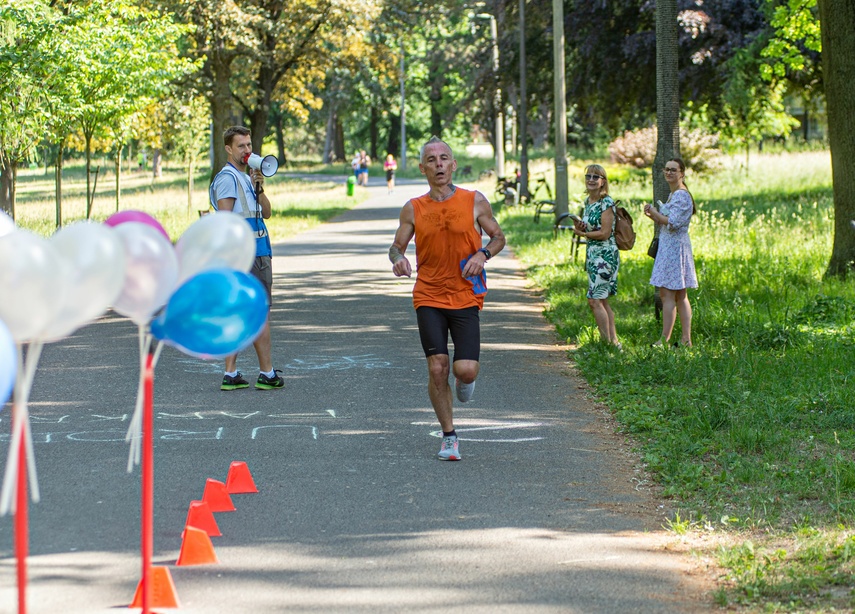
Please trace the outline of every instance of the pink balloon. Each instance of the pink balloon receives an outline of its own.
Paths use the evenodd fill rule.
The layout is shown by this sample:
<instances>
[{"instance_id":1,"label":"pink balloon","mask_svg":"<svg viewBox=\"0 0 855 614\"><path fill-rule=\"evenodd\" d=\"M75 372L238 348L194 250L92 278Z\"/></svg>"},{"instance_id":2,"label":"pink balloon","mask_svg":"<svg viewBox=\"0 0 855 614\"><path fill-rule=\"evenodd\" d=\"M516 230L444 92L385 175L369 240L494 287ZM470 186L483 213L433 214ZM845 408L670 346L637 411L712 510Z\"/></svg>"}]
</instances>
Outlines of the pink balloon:
<instances>
[{"instance_id":1,"label":"pink balloon","mask_svg":"<svg viewBox=\"0 0 855 614\"><path fill-rule=\"evenodd\" d=\"M109 226L114 227L127 222L138 222L149 226L160 232L167 240L171 242L169 235L158 221L150 215L142 211L134 210L124 210L116 213L110 216L104 223Z\"/></svg>"}]
</instances>

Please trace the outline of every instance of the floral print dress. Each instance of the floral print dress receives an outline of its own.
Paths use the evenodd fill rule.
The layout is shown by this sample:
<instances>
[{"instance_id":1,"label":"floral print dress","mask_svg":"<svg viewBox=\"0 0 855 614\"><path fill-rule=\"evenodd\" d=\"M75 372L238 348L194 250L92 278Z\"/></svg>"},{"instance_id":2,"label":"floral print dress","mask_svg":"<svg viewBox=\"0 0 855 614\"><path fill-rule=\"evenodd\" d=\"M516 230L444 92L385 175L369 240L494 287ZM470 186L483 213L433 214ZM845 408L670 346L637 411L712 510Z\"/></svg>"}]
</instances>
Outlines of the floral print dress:
<instances>
[{"instance_id":1,"label":"floral print dress","mask_svg":"<svg viewBox=\"0 0 855 614\"><path fill-rule=\"evenodd\" d=\"M617 277L619 265L619 252L614 235L615 218L613 218L610 238L606 240L597 240L587 239L586 252L586 269L589 281L588 290L586 296L590 299L605 299L617 293ZM591 203L586 199L582 218L587 231L595 231L600 230L602 217L604 211L615 206L613 199L607 195L597 202Z\"/></svg>"},{"instance_id":2,"label":"floral print dress","mask_svg":"<svg viewBox=\"0 0 855 614\"><path fill-rule=\"evenodd\" d=\"M654 262L650 284L657 287L663 287L670 290L679 290L698 287L691 243L688 230L693 210L692 198L687 190L677 190L670 195L668 201L660 207L660 213L668 218L668 224L662 226L660 230L658 250Z\"/></svg>"}]
</instances>

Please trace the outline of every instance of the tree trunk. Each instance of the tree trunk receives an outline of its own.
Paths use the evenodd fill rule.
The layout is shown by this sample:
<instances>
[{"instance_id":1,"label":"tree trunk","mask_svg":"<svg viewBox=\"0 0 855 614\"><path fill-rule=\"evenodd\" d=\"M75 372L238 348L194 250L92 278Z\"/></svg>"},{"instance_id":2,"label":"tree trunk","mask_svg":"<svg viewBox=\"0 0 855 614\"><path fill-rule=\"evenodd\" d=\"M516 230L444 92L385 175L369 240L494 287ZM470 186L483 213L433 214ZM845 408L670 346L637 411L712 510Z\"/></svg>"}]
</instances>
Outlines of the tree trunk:
<instances>
[{"instance_id":1,"label":"tree trunk","mask_svg":"<svg viewBox=\"0 0 855 614\"><path fill-rule=\"evenodd\" d=\"M250 117L250 126L253 152L261 155L263 141L266 135L268 115L269 115L269 102L259 101L256 106Z\"/></svg>"},{"instance_id":2,"label":"tree trunk","mask_svg":"<svg viewBox=\"0 0 855 614\"><path fill-rule=\"evenodd\" d=\"M92 206L94 198L92 197L90 180L91 158L91 142L92 134L90 130L84 129L85 143L85 159L86 181L86 220L90 219Z\"/></svg>"},{"instance_id":3,"label":"tree trunk","mask_svg":"<svg viewBox=\"0 0 855 614\"><path fill-rule=\"evenodd\" d=\"M158 179L162 177L162 171L163 157L161 149L159 147L153 151L152 156L152 179Z\"/></svg>"},{"instance_id":4,"label":"tree trunk","mask_svg":"<svg viewBox=\"0 0 855 614\"><path fill-rule=\"evenodd\" d=\"M377 161L378 157L379 124L380 118L378 110L373 104L370 109L369 140L369 154L372 160Z\"/></svg>"},{"instance_id":5,"label":"tree trunk","mask_svg":"<svg viewBox=\"0 0 855 614\"><path fill-rule=\"evenodd\" d=\"M533 148L540 150L546 146L549 134L549 129L551 122L551 109L549 104L541 104L538 109L538 113L529 125L529 132L531 135Z\"/></svg>"},{"instance_id":6,"label":"tree trunk","mask_svg":"<svg viewBox=\"0 0 855 614\"><path fill-rule=\"evenodd\" d=\"M400 139L401 119L399 114L393 114L389 113L389 131L387 140L386 151L388 153L394 153L400 151Z\"/></svg>"},{"instance_id":7,"label":"tree trunk","mask_svg":"<svg viewBox=\"0 0 855 614\"><path fill-rule=\"evenodd\" d=\"M16 190L17 167L17 163L9 158L4 152L0 156L0 208L12 217L13 221L15 218Z\"/></svg>"},{"instance_id":8,"label":"tree trunk","mask_svg":"<svg viewBox=\"0 0 855 614\"><path fill-rule=\"evenodd\" d=\"M230 68L231 60L213 54L210 60L212 75L212 86L209 100L211 107L213 154L210 181L226 165L227 157L223 143L222 136L225 131L232 123L232 100L229 80L231 72Z\"/></svg>"},{"instance_id":9,"label":"tree trunk","mask_svg":"<svg viewBox=\"0 0 855 614\"><path fill-rule=\"evenodd\" d=\"M123 143L118 145L115 160L115 171L116 175L115 179L116 185L116 211L118 212L120 208L121 196L121 165L122 159Z\"/></svg>"},{"instance_id":10,"label":"tree trunk","mask_svg":"<svg viewBox=\"0 0 855 614\"><path fill-rule=\"evenodd\" d=\"M276 116L275 132L277 147L277 158L281 167L285 168L287 165L287 160L285 148L285 142L283 120L281 113Z\"/></svg>"},{"instance_id":11,"label":"tree trunk","mask_svg":"<svg viewBox=\"0 0 855 614\"><path fill-rule=\"evenodd\" d=\"M55 165L55 190L56 212L56 224L57 228L60 228L62 224L62 179L63 157L65 139L62 139L58 144Z\"/></svg>"},{"instance_id":12,"label":"tree trunk","mask_svg":"<svg viewBox=\"0 0 855 614\"><path fill-rule=\"evenodd\" d=\"M855 0L819 0L822 46L822 69L827 105L829 140L831 151L835 225L832 252L826 276L846 277L855 268L855 232L850 225L850 221L855 218L855 133L852 129L851 118L855 116L855 34L851 28L855 20Z\"/></svg>"},{"instance_id":13,"label":"tree trunk","mask_svg":"<svg viewBox=\"0 0 855 614\"><path fill-rule=\"evenodd\" d=\"M431 100L430 108L431 128L431 135L436 136L441 139L442 137L442 117L437 107L437 102Z\"/></svg>"},{"instance_id":14,"label":"tree trunk","mask_svg":"<svg viewBox=\"0 0 855 614\"><path fill-rule=\"evenodd\" d=\"M187 210L188 216L192 211L192 201L194 186L194 166L195 156L189 152L186 159L187 167Z\"/></svg>"},{"instance_id":15,"label":"tree trunk","mask_svg":"<svg viewBox=\"0 0 855 614\"><path fill-rule=\"evenodd\" d=\"M335 117L335 127L334 150L337 159L341 160L348 161L345 150L344 135L343 126L340 119L337 114Z\"/></svg>"},{"instance_id":16,"label":"tree trunk","mask_svg":"<svg viewBox=\"0 0 855 614\"><path fill-rule=\"evenodd\" d=\"M665 203L670 193L670 189L664 177L663 168L668 160L679 155L679 122L680 114L678 56L678 29L676 0L657 0L656 9L656 58L657 120L657 150L653 166L653 204L660 200Z\"/></svg>"},{"instance_id":17,"label":"tree trunk","mask_svg":"<svg viewBox=\"0 0 855 614\"><path fill-rule=\"evenodd\" d=\"M442 94L441 75L437 67L432 64L429 70L429 82L431 85L429 92L430 109L431 131L431 136L436 136L441 139L442 137L442 116L439 110L439 105L442 100Z\"/></svg>"},{"instance_id":18,"label":"tree trunk","mask_svg":"<svg viewBox=\"0 0 855 614\"><path fill-rule=\"evenodd\" d=\"M322 160L324 164L332 164L335 158L334 147L335 136L336 118L334 109L331 104L328 115L326 126L325 142Z\"/></svg>"}]
</instances>

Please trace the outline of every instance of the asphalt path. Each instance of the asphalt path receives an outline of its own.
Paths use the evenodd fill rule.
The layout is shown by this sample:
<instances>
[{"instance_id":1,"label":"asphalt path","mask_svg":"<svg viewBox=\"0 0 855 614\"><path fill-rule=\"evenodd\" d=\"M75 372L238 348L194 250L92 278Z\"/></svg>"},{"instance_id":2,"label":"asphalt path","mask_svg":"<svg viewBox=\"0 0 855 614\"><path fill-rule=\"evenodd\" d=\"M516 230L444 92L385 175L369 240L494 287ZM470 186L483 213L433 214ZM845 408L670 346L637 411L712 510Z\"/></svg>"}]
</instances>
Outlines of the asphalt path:
<instances>
[{"instance_id":1,"label":"asphalt path","mask_svg":"<svg viewBox=\"0 0 855 614\"><path fill-rule=\"evenodd\" d=\"M285 390L220 392L221 365L191 358L166 347L157 367L155 385L155 564L170 566L183 613L352 612L580 612L700 612L712 609L688 557L673 552L673 537L661 530L663 508L649 491L626 443L612 432L606 413L593 402L542 314L542 306L508 249L488 263L489 294L482 315L482 367L472 402L455 408L462 462L438 462L439 429L427 395L427 376L411 301L412 280L393 277L387 255L402 203L427 189L421 181L406 182L388 195L382 177L375 177L368 201L321 227L275 245L272 324L275 367L284 370ZM137 330L128 320L110 314L64 341L45 347L32 393L31 408L42 501L30 507L29 613L110 613L129 604L139 579L139 469L126 473L127 447L123 440L138 384ZM211 538L220 564L175 567L189 502L201 498L207 478L223 481L234 460L247 461L260 493L233 496L237 511L215 514L223 536ZM12 518L0 518L0 612L17 612ZM257 365L253 351L242 353L237 366L254 379ZM8 406L0 414L1 430L9 431ZM0 450L5 465L9 436L1 437Z\"/></svg>"}]
</instances>

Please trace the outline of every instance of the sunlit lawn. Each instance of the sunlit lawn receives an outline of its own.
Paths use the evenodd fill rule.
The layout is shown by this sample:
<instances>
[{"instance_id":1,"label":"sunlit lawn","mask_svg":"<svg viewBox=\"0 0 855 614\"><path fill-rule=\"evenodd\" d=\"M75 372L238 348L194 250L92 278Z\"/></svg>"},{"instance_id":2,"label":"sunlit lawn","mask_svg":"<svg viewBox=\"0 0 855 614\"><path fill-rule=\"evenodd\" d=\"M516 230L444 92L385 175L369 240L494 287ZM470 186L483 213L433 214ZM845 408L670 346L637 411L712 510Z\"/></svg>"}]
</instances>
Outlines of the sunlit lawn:
<instances>
[{"instance_id":1,"label":"sunlit lawn","mask_svg":"<svg viewBox=\"0 0 855 614\"><path fill-rule=\"evenodd\" d=\"M176 168L165 168L162 178L153 181L150 172L135 171L122 173L120 209L142 210L154 216L164 227L174 240L194 221L199 218L199 211L208 209L208 169L195 177L192 198L188 204L186 172ZM273 215L267 223L274 242L302 232L347 210L366 197L366 193L358 189L354 197L347 197L344 185L323 181L303 181L286 177L284 172L266 180L265 188L273 205ZM56 229L56 211L53 168L47 175L43 169L28 170L19 173L16 221L21 226L49 237ZM75 164L66 169L63 176L62 223L66 224L86 218L85 194L86 188L85 173L81 164ZM108 173L99 177L90 219L101 221L117 211L115 177L111 166Z\"/></svg>"},{"instance_id":2,"label":"sunlit lawn","mask_svg":"<svg viewBox=\"0 0 855 614\"><path fill-rule=\"evenodd\" d=\"M716 173L704 177L686 176L699 208L690 230L701 288L692 292L694 350L664 350L651 348L661 329L654 317L653 291L648 283L653 261L645 254L653 226L640 212L653 193L648 175L607 165L613 197L621 199L634 217L639 239L633 252L622 252L618 296L611 300L624 350L621 354L601 345L585 298L584 251L576 263L570 257L571 237L553 238L549 220L534 225L528 208L512 207L501 212L500 220L532 281L543 289L548 316L562 336L576 347L570 354L597 393L640 444L644 462L682 512L682 521L699 530L736 532L791 538L789 549L764 560L773 549L758 546L750 562L745 551L722 550L722 560L729 564L736 588L718 595L721 601L758 599L805 607L823 603L818 589L839 583L853 571L855 540L851 529L855 505L855 287L852 281L823 280L833 238L833 209L829 153L753 155L747 176L737 160L727 160ZM815 555L796 565L808 542L827 544L827 555L819 566ZM584 163L571 164L571 194L581 200L580 179ZM851 594L845 591L831 602L846 608L855 605ZM798 583L784 573L792 563Z\"/></svg>"}]
</instances>

